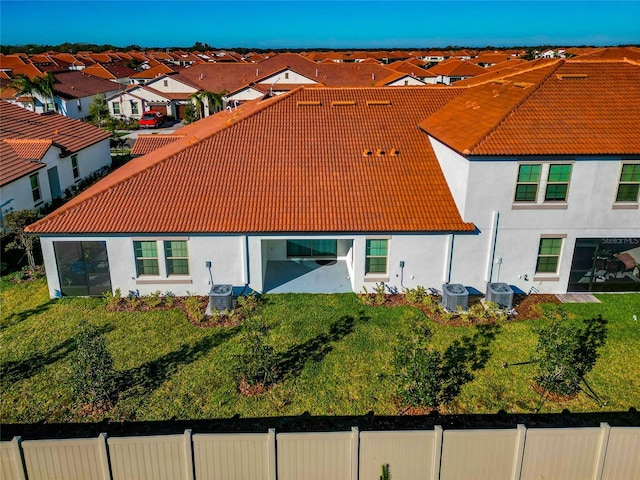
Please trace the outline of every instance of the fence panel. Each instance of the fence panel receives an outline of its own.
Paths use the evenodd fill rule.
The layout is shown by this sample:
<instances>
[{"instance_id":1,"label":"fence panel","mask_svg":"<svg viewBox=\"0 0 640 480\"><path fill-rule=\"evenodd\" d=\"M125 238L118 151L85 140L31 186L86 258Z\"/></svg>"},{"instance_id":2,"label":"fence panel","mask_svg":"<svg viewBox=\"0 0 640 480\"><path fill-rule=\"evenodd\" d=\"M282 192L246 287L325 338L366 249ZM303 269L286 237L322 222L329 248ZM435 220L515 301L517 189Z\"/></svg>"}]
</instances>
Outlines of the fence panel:
<instances>
[{"instance_id":1,"label":"fence panel","mask_svg":"<svg viewBox=\"0 0 640 480\"><path fill-rule=\"evenodd\" d=\"M353 459L352 442L358 442L357 429L354 437L354 432L322 433L285 433L277 435L277 452L278 480L357 480L351 476L355 467L357 469L357 457Z\"/></svg>"},{"instance_id":2,"label":"fence panel","mask_svg":"<svg viewBox=\"0 0 640 480\"><path fill-rule=\"evenodd\" d=\"M359 480L380 480L382 465L389 465L389 472L392 480L434 480L434 461L436 461L436 449L437 435L435 431L392 431L388 432L360 432L359 470Z\"/></svg>"},{"instance_id":3,"label":"fence panel","mask_svg":"<svg viewBox=\"0 0 640 480\"><path fill-rule=\"evenodd\" d=\"M57 480L61 479L72 480L100 479L109 480L105 475L104 466L100 442L104 442L103 436L93 439L38 440L25 441L21 443L28 480Z\"/></svg>"},{"instance_id":4,"label":"fence panel","mask_svg":"<svg viewBox=\"0 0 640 480\"><path fill-rule=\"evenodd\" d=\"M128 480L132 479L141 480L187 480L194 475L188 471L193 466L186 453L185 435L163 435L165 436L113 437L108 438L109 453L113 480Z\"/></svg>"},{"instance_id":5,"label":"fence panel","mask_svg":"<svg viewBox=\"0 0 640 480\"><path fill-rule=\"evenodd\" d=\"M528 429L526 439L522 469L521 480L538 480L542 478L546 480L576 480L593 479L596 474L602 432L601 428L586 427L582 428L550 428Z\"/></svg>"},{"instance_id":6,"label":"fence panel","mask_svg":"<svg viewBox=\"0 0 640 480\"><path fill-rule=\"evenodd\" d=\"M3 480L20 480L25 479L21 460L19 456L18 438L14 438L14 440L10 442L0 442L0 478Z\"/></svg>"},{"instance_id":7,"label":"fence panel","mask_svg":"<svg viewBox=\"0 0 640 480\"><path fill-rule=\"evenodd\" d=\"M609 441L604 463L604 468L602 480L635 480L640 479L640 428L626 427L612 427L610 431Z\"/></svg>"},{"instance_id":8,"label":"fence panel","mask_svg":"<svg viewBox=\"0 0 640 480\"><path fill-rule=\"evenodd\" d=\"M194 463L197 480L275 480L275 441L274 434L199 434L193 435Z\"/></svg>"},{"instance_id":9,"label":"fence panel","mask_svg":"<svg viewBox=\"0 0 640 480\"><path fill-rule=\"evenodd\" d=\"M517 460L518 430L514 429L502 430L445 430L443 434L442 457L440 480L481 479L505 480L513 478L515 465Z\"/></svg>"}]
</instances>

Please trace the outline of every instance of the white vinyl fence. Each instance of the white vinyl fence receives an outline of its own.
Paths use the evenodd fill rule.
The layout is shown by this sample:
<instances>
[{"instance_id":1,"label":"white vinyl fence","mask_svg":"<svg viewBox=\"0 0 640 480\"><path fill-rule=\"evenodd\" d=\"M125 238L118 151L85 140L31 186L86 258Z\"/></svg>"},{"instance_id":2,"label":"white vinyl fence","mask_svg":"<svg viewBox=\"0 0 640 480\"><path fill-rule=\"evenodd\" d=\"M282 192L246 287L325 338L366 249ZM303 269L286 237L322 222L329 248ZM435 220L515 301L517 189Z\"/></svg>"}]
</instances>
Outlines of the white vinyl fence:
<instances>
[{"instance_id":1,"label":"white vinyl fence","mask_svg":"<svg viewBox=\"0 0 640 480\"><path fill-rule=\"evenodd\" d=\"M278 433L272 428L267 433L249 434L194 434L188 429L181 435L108 437L104 434L92 439L38 440L21 441L18 436L10 442L0 442L0 479L5 480L94 480L163 480L379 480L383 466L388 465L392 480L527 480L531 479L560 480L640 480L640 427L611 427L603 422L600 427L562 428L527 428L521 425L514 429L444 430L437 425L433 430L360 432L356 427L346 432Z\"/></svg>"}]
</instances>

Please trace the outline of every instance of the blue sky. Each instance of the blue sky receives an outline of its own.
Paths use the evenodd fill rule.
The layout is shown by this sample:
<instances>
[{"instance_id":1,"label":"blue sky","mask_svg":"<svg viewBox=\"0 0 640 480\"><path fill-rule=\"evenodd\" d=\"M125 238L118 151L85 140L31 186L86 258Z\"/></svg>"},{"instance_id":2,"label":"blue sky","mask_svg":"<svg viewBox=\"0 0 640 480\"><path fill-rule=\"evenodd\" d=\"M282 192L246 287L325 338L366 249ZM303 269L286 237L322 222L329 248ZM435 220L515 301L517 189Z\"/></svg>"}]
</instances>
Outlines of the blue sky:
<instances>
[{"instance_id":1,"label":"blue sky","mask_svg":"<svg viewBox=\"0 0 640 480\"><path fill-rule=\"evenodd\" d=\"M463 46L594 45L640 44L640 1L465 1L461 0L435 1L248 1L112 0L108 1L80 0L64 1L0 0L0 43L4 45L79 43L109 44L122 47L133 44L148 47L192 46L198 41L218 48L390 48Z\"/></svg>"}]
</instances>

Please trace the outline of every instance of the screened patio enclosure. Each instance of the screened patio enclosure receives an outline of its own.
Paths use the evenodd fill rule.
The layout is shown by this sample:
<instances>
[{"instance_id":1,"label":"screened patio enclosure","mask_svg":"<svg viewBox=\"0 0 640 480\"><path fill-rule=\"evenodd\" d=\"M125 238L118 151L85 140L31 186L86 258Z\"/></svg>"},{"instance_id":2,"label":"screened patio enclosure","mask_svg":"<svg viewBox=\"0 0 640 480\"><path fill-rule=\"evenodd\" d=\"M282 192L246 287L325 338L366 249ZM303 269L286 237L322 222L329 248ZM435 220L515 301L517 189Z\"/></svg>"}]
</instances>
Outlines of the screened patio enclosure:
<instances>
[{"instance_id":1,"label":"screened patio enclosure","mask_svg":"<svg viewBox=\"0 0 640 480\"><path fill-rule=\"evenodd\" d=\"M56 241L53 242L62 296L100 296L112 289L111 284L109 264L107 254L106 241Z\"/></svg>"},{"instance_id":2,"label":"screened patio enclosure","mask_svg":"<svg viewBox=\"0 0 640 480\"><path fill-rule=\"evenodd\" d=\"M352 280L352 257L353 239L331 239L323 238L316 239L263 240L263 257L264 291L270 293L344 293L353 291Z\"/></svg>"}]
</instances>

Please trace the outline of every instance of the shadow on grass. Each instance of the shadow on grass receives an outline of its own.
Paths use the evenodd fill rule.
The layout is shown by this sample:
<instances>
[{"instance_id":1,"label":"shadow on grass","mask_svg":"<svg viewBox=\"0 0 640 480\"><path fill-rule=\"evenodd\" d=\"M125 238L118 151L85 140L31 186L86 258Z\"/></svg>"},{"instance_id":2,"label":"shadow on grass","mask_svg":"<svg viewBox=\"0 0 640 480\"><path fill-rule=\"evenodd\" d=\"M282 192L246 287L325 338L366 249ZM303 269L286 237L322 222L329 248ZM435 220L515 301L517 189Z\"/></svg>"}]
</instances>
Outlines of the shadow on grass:
<instances>
[{"instance_id":1,"label":"shadow on grass","mask_svg":"<svg viewBox=\"0 0 640 480\"><path fill-rule=\"evenodd\" d=\"M132 394L136 395L142 391L146 394L158 388L176 372L181 366L190 364L207 354L214 348L227 341L239 332L239 326L220 331L217 335L203 338L194 344L184 344L177 350L171 352L157 359L145 363L138 367L124 371L118 373L117 390L125 395Z\"/></svg>"},{"instance_id":2,"label":"shadow on grass","mask_svg":"<svg viewBox=\"0 0 640 480\"><path fill-rule=\"evenodd\" d=\"M298 375L303 369L307 362L320 362L333 348L332 343L340 340L354 331L356 320L353 316L343 316L331 324L327 333L323 333L299 345L294 346L285 352L275 355L274 359L274 363L280 379ZM366 321L370 318L364 316L361 311L358 317L358 321Z\"/></svg>"},{"instance_id":3,"label":"shadow on grass","mask_svg":"<svg viewBox=\"0 0 640 480\"><path fill-rule=\"evenodd\" d=\"M452 400L459 394L463 386L474 379L473 372L483 368L491 356L490 345L495 338L501 327L497 324L487 324L475 326L476 332L471 336L463 336L460 340L456 340L449 345L442 355L442 369L451 381L445 385L443 395L445 399Z\"/></svg>"},{"instance_id":4,"label":"shadow on grass","mask_svg":"<svg viewBox=\"0 0 640 480\"><path fill-rule=\"evenodd\" d=\"M5 385L27 379L35 375L46 366L57 362L75 351L76 341L75 337L70 337L43 354L39 353L21 360L5 362L0 366L0 376L2 384ZM103 335L113 330L112 325L107 325L96 329L95 335Z\"/></svg>"},{"instance_id":5,"label":"shadow on grass","mask_svg":"<svg viewBox=\"0 0 640 480\"><path fill-rule=\"evenodd\" d=\"M4 320L0 321L0 331L3 331L20 323L26 320L32 316L38 315L49 310L55 301L56 300L51 299L51 300L32 309L11 314Z\"/></svg>"}]
</instances>

